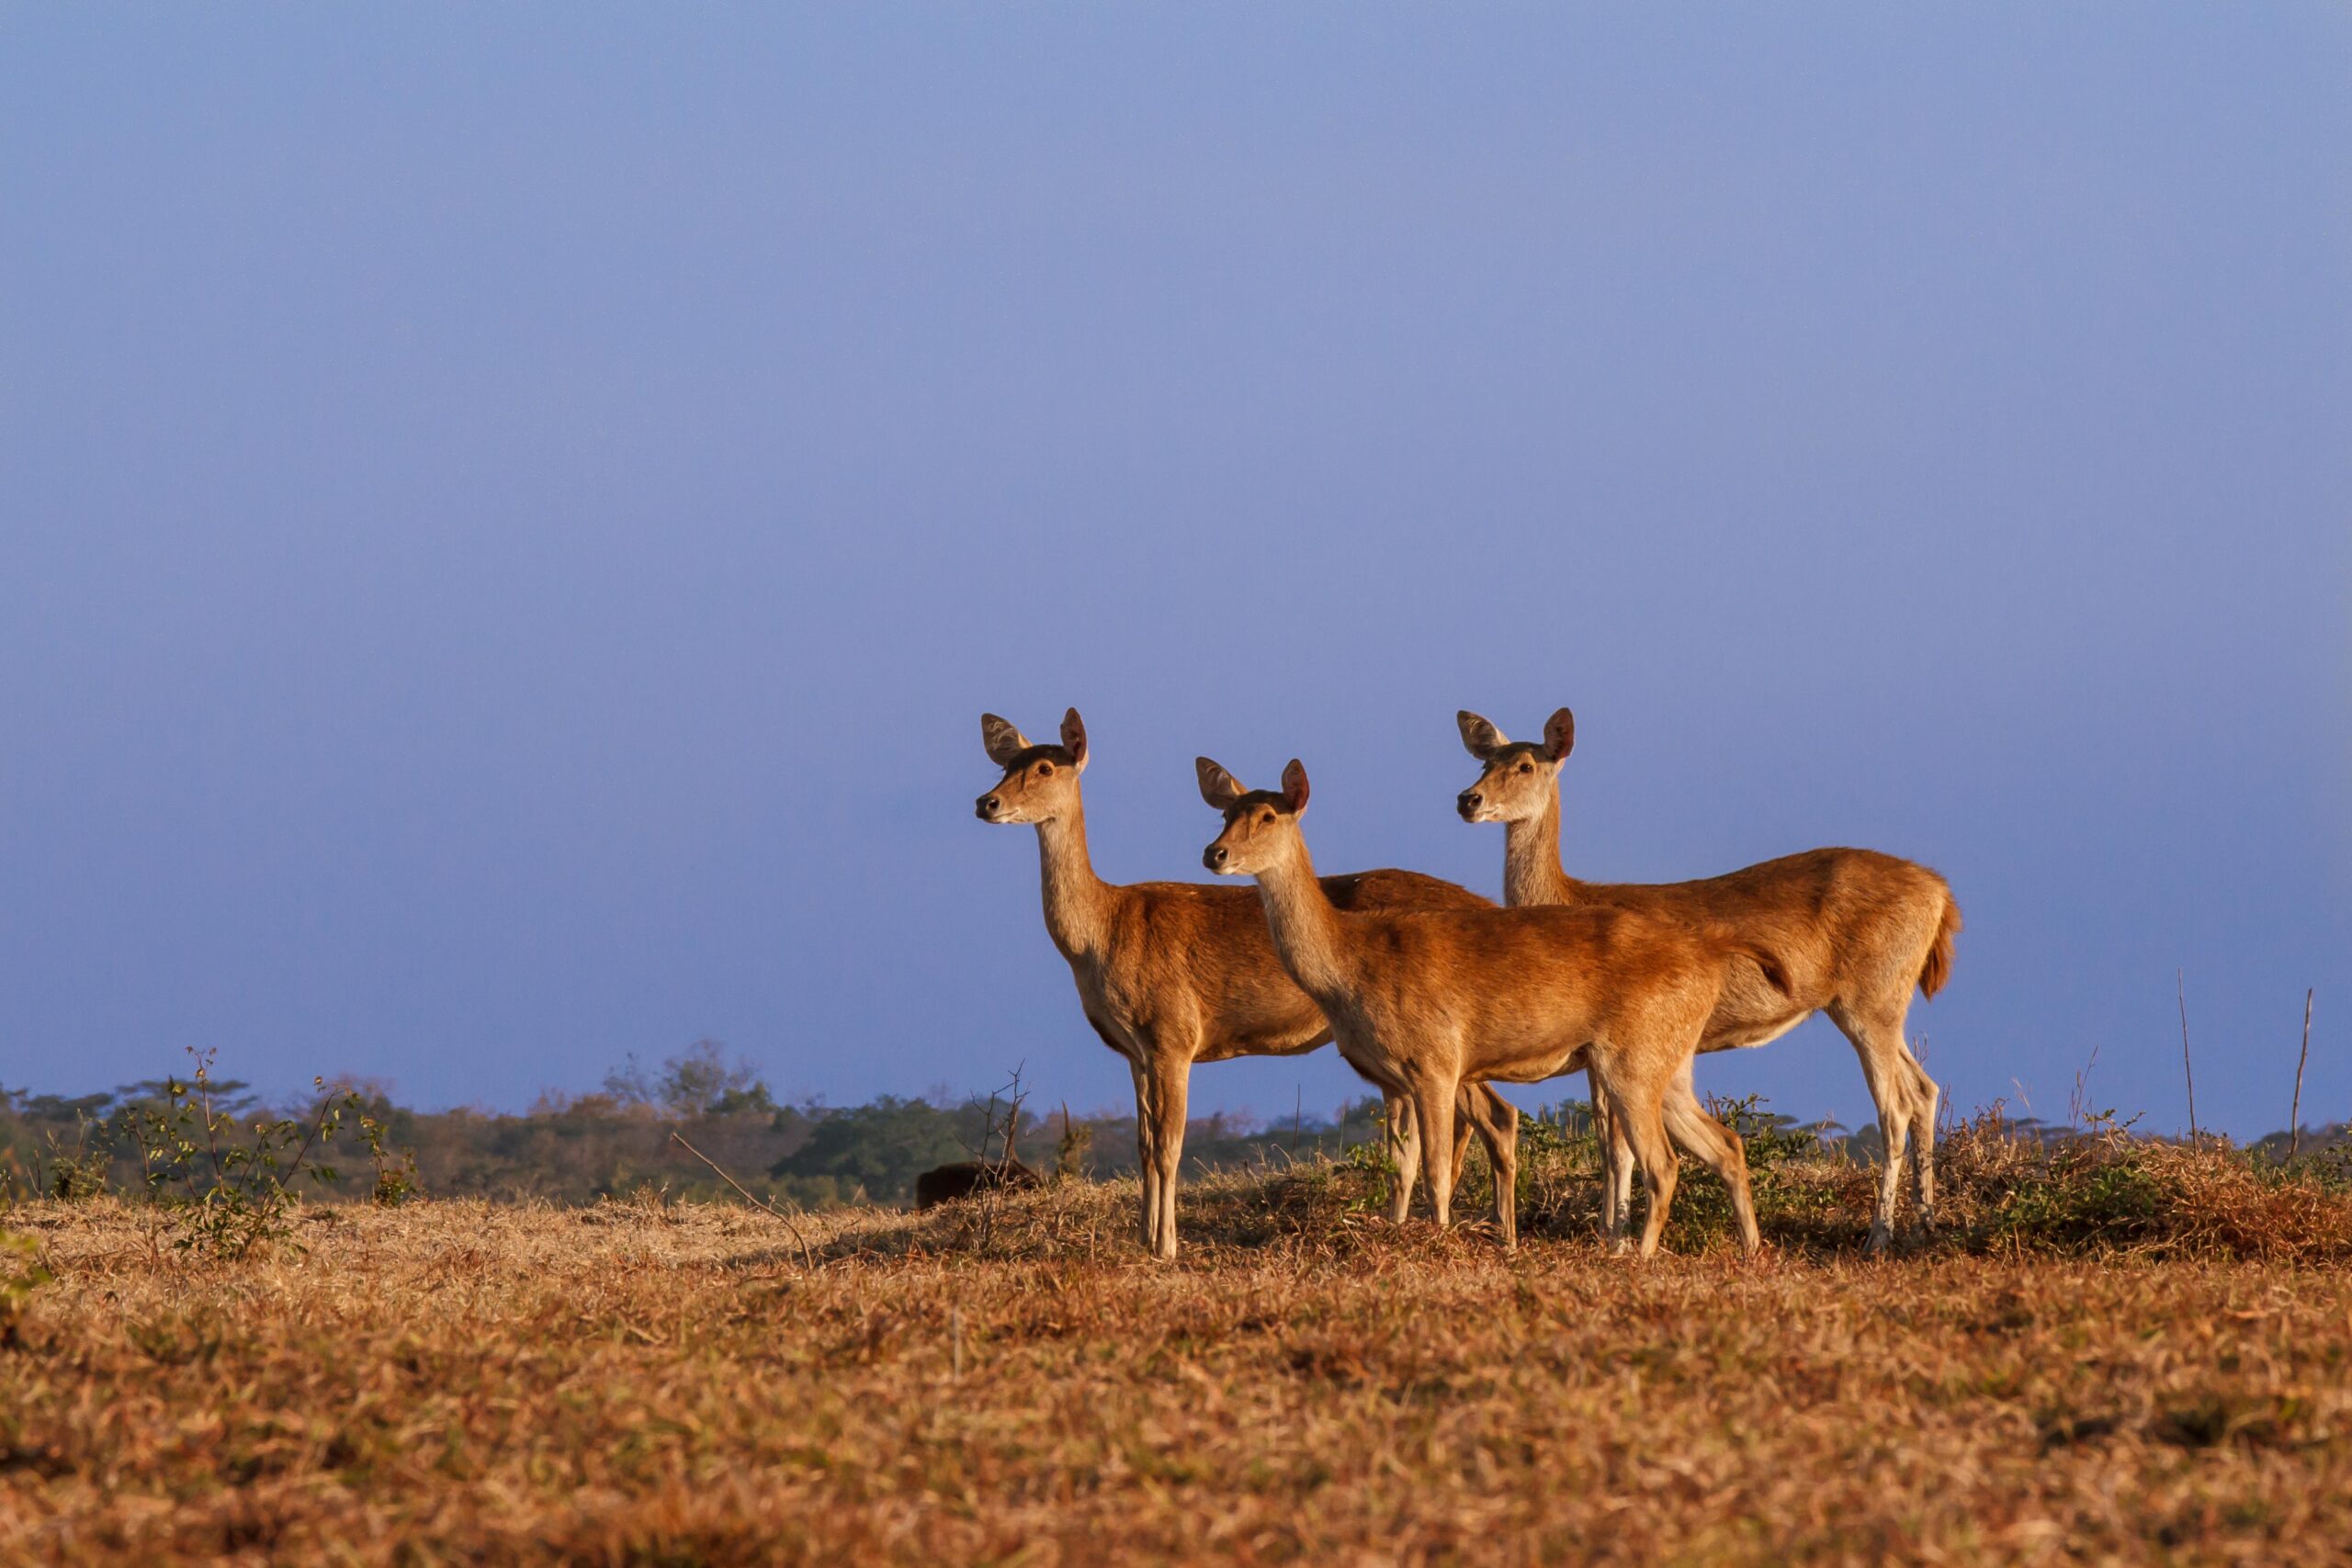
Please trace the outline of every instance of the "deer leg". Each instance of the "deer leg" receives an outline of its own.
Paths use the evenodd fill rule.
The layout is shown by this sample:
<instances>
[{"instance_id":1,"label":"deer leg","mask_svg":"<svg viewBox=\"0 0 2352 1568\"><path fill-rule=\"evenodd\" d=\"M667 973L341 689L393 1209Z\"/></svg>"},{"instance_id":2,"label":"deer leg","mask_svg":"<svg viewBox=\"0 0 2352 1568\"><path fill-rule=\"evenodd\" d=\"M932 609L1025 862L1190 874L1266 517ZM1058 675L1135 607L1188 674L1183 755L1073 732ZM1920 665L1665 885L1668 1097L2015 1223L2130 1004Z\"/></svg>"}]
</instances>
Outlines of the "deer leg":
<instances>
[{"instance_id":1,"label":"deer leg","mask_svg":"<svg viewBox=\"0 0 2352 1568\"><path fill-rule=\"evenodd\" d=\"M1911 1145L1914 1196L1923 1231L1932 1231L1936 1225L1934 1211L1935 1185L1933 1160L1937 1117L1940 1096L1939 1089L1905 1046L1905 1060L1910 1074L1914 1111Z\"/></svg>"},{"instance_id":2,"label":"deer leg","mask_svg":"<svg viewBox=\"0 0 2352 1568\"><path fill-rule=\"evenodd\" d=\"M1486 1084L1464 1084L1459 1104L1465 1124L1474 1126L1487 1150L1495 1188L1496 1215L1504 1251L1516 1250L1516 1144L1519 1118L1518 1110Z\"/></svg>"},{"instance_id":3,"label":"deer leg","mask_svg":"<svg viewBox=\"0 0 2352 1568\"><path fill-rule=\"evenodd\" d=\"M1713 1171L1728 1188L1744 1250L1751 1255L1760 1250L1760 1236L1754 1213L1748 1170L1740 1137L1704 1110L1693 1089L1691 1065L1686 1061L1668 1091L1663 1107L1666 1129L1673 1143Z\"/></svg>"},{"instance_id":4,"label":"deer leg","mask_svg":"<svg viewBox=\"0 0 2352 1568\"><path fill-rule=\"evenodd\" d=\"M1177 1256L1176 1200L1187 1118L1190 1060L1170 1054L1154 1057L1156 1127L1154 1163L1158 1174L1154 1255L1166 1261Z\"/></svg>"},{"instance_id":5,"label":"deer leg","mask_svg":"<svg viewBox=\"0 0 2352 1568\"><path fill-rule=\"evenodd\" d=\"M1147 1252L1158 1256L1159 1207L1157 1150L1158 1139L1157 1092L1153 1077L1143 1061L1130 1059L1136 1092L1138 1171L1141 1185L1140 1239Z\"/></svg>"},{"instance_id":6,"label":"deer leg","mask_svg":"<svg viewBox=\"0 0 2352 1568\"><path fill-rule=\"evenodd\" d=\"M1413 1101L1424 1147L1430 1151L1429 1178L1431 1202L1438 1229L1448 1229L1454 1173L1445 1153L1453 1145L1458 1083L1449 1077L1442 1079L1433 1075L1423 1077L1413 1089Z\"/></svg>"},{"instance_id":7,"label":"deer leg","mask_svg":"<svg viewBox=\"0 0 2352 1568\"><path fill-rule=\"evenodd\" d=\"M1678 1179L1679 1165L1666 1129L1661 1085L1613 1076L1608 1089L1642 1178L1648 1206L1637 1250L1644 1258L1655 1256Z\"/></svg>"},{"instance_id":8,"label":"deer leg","mask_svg":"<svg viewBox=\"0 0 2352 1568\"><path fill-rule=\"evenodd\" d=\"M1866 1250L1871 1256L1885 1253L1892 1240L1911 1129L1915 1117L1909 1053L1902 1039L1899 1010L1891 1021L1884 1013L1864 1014L1838 1002L1826 1010L1856 1049L1878 1112L1884 1145L1881 1179Z\"/></svg>"},{"instance_id":9,"label":"deer leg","mask_svg":"<svg viewBox=\"0 0 2352 1568\"><path fill-rule=\"evenodd\" d=\"M1463 1183L1468 1148L1474 1135L1484 1132L1478 1118L1470 1112L1469 1102L1477 1091L1477 1086L1464 1085L1456 1101L1456 1116L1451 1152L1451 1180L1453 1188L1458 1190Z\"/></svg>"},{"instance_id":10,"label":"deer leg","mask_svg":"<svg viewBox=\"0 0 2352 1568\"><path fill-rule=\"evenodd\" d=\"M1389 1218L1393 1224L1402 1224L1408 1216L1421 1162L1421 1140L1413 1100L1400 1092L1384 1091L1385 1109L1385 1143L1394 1170Z\"/></svg>"},{"instance_id":11,"label":"deer leg","mask_svg":"<svg viewBox=\"0 0 2352 1568\"><path fill-rule=\"evenodd\" d=\"M1625 1251L1631 1245L1625 1234L1630 1219L1634 1162L1622 1120L1598 1070L1587 1071L1603 1180L1603 1232L1612 1251Z\"/></svg>"},{"instance_id":12,"label":"deer leg","mask_svg":"<svg viewBox=\"0 0 2352 1568\"><path fill-rule=\"evenodd\" d=\"M1611 1123L1601 1076L1597 1069L1588 1069L1589 1096L1602 1180L1601 1213L1603 1234L1613 1241L1619 1237L1620 1220Z\"/></svg>"}]
</instances>

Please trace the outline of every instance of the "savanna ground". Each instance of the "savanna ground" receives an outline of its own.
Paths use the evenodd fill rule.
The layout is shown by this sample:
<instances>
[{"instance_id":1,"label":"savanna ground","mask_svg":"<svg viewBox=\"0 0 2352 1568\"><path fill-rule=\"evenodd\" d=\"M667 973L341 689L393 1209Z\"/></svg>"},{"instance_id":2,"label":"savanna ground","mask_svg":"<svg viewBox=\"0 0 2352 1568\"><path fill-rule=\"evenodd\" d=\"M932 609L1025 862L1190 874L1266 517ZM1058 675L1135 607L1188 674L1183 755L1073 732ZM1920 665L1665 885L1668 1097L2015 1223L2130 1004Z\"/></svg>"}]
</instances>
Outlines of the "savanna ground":
<instances>
[{"instance_id":1,"label":"savanna ground","mask_svg":"<svg viewBox=\"0 0 2352 1568\"><path fill-rule=\"evenodd\" d=\"M231 1259L177 1247L169 1213L114 1199L17 1204L0 1225L35 1239L51 1280L23 1294L0 1355L0 1561L603 1562L1631 1561L2343 1560L2352 1550L2352 1208L2337 1171L2269 1171L2235 1155L2094 1138L2053 1154L1977 1127L1951 1140L1946 1230L1885 1262L1858 1257L1870 1173L1858 1166L1758 1152L1770 1252L1749 1260L1723 1245L1720 1190L1686 1176L1671 1256L1644 1265L1605 1256L1590 1236L1588 1170L1555 1146L1532 1149L1521 1196L1528 1242L1508 1258L1479 1230L1395 1229L1373 1215L1381 1177L1366 1159L1203 1179L1185 1190L1186 1252L1173 1267L1147 1262L1130 1238L1133 1183L1077 1183L913 1215L853 1208L785 1223L753 1209L642 1198L583 1208L453 1201L303 1207L287 1237Z\"/></svg>"}]
</instances>

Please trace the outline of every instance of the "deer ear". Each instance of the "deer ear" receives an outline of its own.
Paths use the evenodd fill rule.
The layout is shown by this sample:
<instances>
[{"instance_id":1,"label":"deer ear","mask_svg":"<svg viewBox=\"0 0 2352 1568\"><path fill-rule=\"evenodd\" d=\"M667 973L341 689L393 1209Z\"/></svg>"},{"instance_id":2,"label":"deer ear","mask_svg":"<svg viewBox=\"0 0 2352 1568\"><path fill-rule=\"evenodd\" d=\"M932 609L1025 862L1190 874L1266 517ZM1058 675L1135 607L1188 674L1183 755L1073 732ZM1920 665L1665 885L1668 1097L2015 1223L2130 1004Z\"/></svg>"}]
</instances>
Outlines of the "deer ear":
<instances>
[{"instance_id":1,"label":"deer ear","mask_svg":"<svg viewBox=\"0 0 2352 1568\"><path fill-rule=\"evenodd\" d=\"M1565 760L1573 749L1575 726L1572 712L1565 706L1555 711L1547 722L1544 732L1547 753L1555 763Z\"/></svg>"},{"instance_id":2,"label":"deer ear","mask_svg":"<svg viewBox=\"0 0 2352 1568\"><path fill-rule=\"evenodd\" d=\"M1030 747L1030 742L1016 727L995 714L983 713L980 720L986 754L1000 766L1009 766L1017 755Z\"/></svg>"},{"instance_id":3,"label":"deer ear","mask_svg":"<svg viewBox=\"0 0 2352 1568\"><path fill-rule=\"evenodd\" d=\"M1466 710L1457 712L1457 723L1465 749L1475 757L1482 761L1490 760L1494 753L1509 743L1508 739L1498 728L1484 717Z\"/></svg>"},{"instance_id":4,"label":"deer ear","mask_svg":"<svg viewBox=\"0 0 2352 1568\"><path fill-rule=\"evenodd\" d=\"M1303 813L1307 803L1309 792L1306 773L1301 761L1294 758L1286 766L1282 776L1283 793L1287 810L1294 816Z\"/></svg>"},{"instance_id":5,"label":"deer ear","mask_svg":"<svg viewBox=\"0 0 2352 1568\"><path fill-rule=\"evenodd\" d=\"M1201 793L1205 804L1221 812L1228 809L1247 792L1233 774L1207 757L1197 757L1196 771Z\"/></svg>"},{"instance_id":6,"label":"deer ear","mask_svg":"<svg viewBox=\"0 0 2352 1568\"><path fill-rule=\"evenodd\" d=\"M1060 735L1062 744L1070 753L1077 767L1082 772L1088 762L1088 750L1086 733L1081 718L1074 706L1067 710L1061 725Z\"/></svg>"}]
</instances>

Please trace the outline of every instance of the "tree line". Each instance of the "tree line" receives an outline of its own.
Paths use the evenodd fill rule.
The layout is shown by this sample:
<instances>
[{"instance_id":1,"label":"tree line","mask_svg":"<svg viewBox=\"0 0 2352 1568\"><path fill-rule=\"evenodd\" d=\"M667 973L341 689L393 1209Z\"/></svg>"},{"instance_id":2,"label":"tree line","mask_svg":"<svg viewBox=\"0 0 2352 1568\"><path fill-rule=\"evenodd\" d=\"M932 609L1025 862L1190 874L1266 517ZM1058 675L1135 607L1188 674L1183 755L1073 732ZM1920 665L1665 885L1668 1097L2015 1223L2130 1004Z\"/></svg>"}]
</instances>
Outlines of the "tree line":
<instances>
[{"instance_id":1,"label":"tree line","mask_svg":"<svg viewBox=\"0 0 2352 1568\"><path fill-rule=\"evenodd\" d=\"M1136 1132L1132 1112L1076 1113L1024 1089L993 1096L882 1097L851 1107L781 1102L749 1063L704 1040L652 1067L631 1057L589 1094L548 1093L519 1114L469 1109L422 1111L399 1104L385 1085L360 1078L330 1083L383 1126L387 1145L414 1157L417 1186L429 1195L586 1203L650 1189L688 1200L730 1197L723 1182L686 1145L769 1201L815 1208L853 1202L907 1203L922 1171L960 1160L1003 1157L1006 1126L1013 1124L1016 1156L1038 1170L1096 1180L1134 1173ZM134 1190L141 1179L132 1119L168 1101L174 1080L160 1077L75 1097L0 1089L0 1197L72 1197ZM1273 1125L1225 1112L1193 1121L1188 1133L1187 1167L1226 1168L1339 1152L1379 1136L1379 1100L1370 1097L1329 1114L1305 1113ZM240 1120L301 1108L268 1103L249 1083L224 1077L209 1084L214 1106Z\"/></svg>"},{"instance_id":2,"label":"tree line","mask_svg":"<svg viewBox=\"0 0 2352 1568\"><path fill-rule=\"evenodd\" d=\"M401 1106L382 1084L352 1079L331 1084L382 1125L387 1145L414 1158L417 1184L426 1195L588 1203L650 1190L685 1200L729 1199L726 1184L687 1145L771 1202L813 1208L860 1202L906 1204L922 1172L959 1160L1003 1157L1007 1122L1014 1122L1016 1156L1039 1171L1093 1180L1134 1174L1136 1128L1132 1111L1080 1113L1013 1084L993 1096L882 1097L851 1107L780 1102L749 1063L704 1040L651 1067L631 1057L588 1095L548 1094L519 1114L466 1109L429 1111ZM0 1200L137 1190L142 1177L132 1120L168 1100L174 1080L162 1077L75 1097L0 1089ZM1330 1111L1265 1119L1219 1112L1189 1124L1184 1161L1189 1170L1244 1168L1340 1154L1381 1137L1380 1100L1369 1096ZM1800 1140L1827 1157L1875 1158L1878 1134L1768 1113L1749 1100L1735 1106L1742 1134ZM240 1120L302 1109L268 1103L248 1084L223 1078L209 1086L219 1109ZM1531 1113L1572 1136L1590 1132L1589 1107L1568 1099ZM2341 1124L2303 1131L2303 1152L2352 1141L2352 1128ZM2016 1134L2058 1138L2072 1131L2026 1119L2009 1124ZM2279 1131L2248 1147L2283 1158L2290 1134ZM352 1177L339 1184L358 1197L366 1185Z\"/></svg>"}]
</instances>

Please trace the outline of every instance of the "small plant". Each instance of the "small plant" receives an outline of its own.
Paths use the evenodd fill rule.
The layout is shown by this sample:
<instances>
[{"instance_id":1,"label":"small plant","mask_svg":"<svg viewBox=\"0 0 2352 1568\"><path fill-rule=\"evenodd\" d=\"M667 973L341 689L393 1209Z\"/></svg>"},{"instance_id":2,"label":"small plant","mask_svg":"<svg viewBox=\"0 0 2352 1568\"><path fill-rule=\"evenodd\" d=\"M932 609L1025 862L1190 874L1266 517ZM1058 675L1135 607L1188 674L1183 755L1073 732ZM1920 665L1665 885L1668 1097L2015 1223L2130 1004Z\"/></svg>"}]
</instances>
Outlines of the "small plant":
<instances>
[{"instance_id":1,"label":"small plant","mask_svg":"<svg viewBox=\"0 0 2352 1568\"><path fill-rule=\"evenodd\" d=\"M1383 1111L1372 1113L1375 1134L1348 1146L1335 1167L1368 1179L1360 1193L1347 1201L1346 1209L1351 1213L1385 1212L1388 1201L1387 1196L1398 1176L1396 1167L1388 1146L1386 1112Z\"/></svg>"},{"instance_id":2,"label":"small plant","mask_svg":"<svg viewBox=\"0 0 2352 1568\"><path fill-rule=\"evenodd\" d=\"M51 1271L40 1260L35 1238L0 1231L0 1348L13 1348L19 1344L19 1325L23 1309L33 1291L54 1279Z\"/></svg>"},{"instance_id":3,"label":"small plant","mask_svg":"<svg viewBox=\"0 0 2352 1568\"><path fill-rule=\"evenodd\" d=\"M368 1200L379 1207L396 1207L423 1193L413 1151L402 1151L395 1156L387 1151L387 1131L381 1120L362 1111L358 1116L359 1138L371 1161L375 1178Z\"/></svg>"},{"instance_id":4,"label":"small plant","mask_svg":"<svg viewBox=\"0 0 2352 1568\"><path fill-rule=\"evenodd\" d=\"M234 1113L218 1102L211 1069L215 1053L189 1051L196 1066L190 1080L165 1079L162 1099L130 1108L125 1119L150 1197L172 1214L176 1248L220 1258L239 1259L262 1242L286 1239L300 1181L328 1187L340 1181L338 1171L318 1159L342 1131L346 1115L360 1117L362 1139L377 1161L379 1200L389 1190L394 1202L407 1194L413 1171L389 1167L383 1154L381 1128L360 1111L361 1097L356 1090L328 1091L322 1077L312 1080L321 1096L315 1111L306 1117L255 1117L247 1139Z\"/></svg>"},{"instance_id":5,"label":"small plant","mask_svg":"<svg viewBox=\"0 0 2352 1568\"><path fill-rule=\"evenodd\" d=\"M1061 1111L1061 1130L1056 1147L1054 1177L1057 1185L1082 1179L1087 1176L1094 1134L1092 1124L1075 1121L1071 1118L1065 1100Z\"/></svg>"},{"instance_id":6,"label":"small plant","mask_svg":"<svg viewBox=\"0 0 2352 1568\"><path fill-rule=\"evenodd\" d=\"M1750 1168L1820 1156L1824 1152L1820 1133L1813 1126L1800 1124L1792 1117L1763 1110L1763 1096L1754 1093L1735 1099L1710 1097L1708 1111L1742 1139Z\"/></svg>"},{"instance_id":7,"label":"small plant","mask_svg":"<svg viewBox=\"0 0 2352 1568\"><path fill-rule=\"evenodd\" d=\"M62 1142L55 1128L43 1128L44 1154L34 1155L34 1187L40 1194L62 1201L77 1201L105 1194L108 1185L109 1151L107 1143L105 1122L95 1121L85 1110L76 1109L74 1135L70 1145Z\"/></svg>"}]
</instances>

